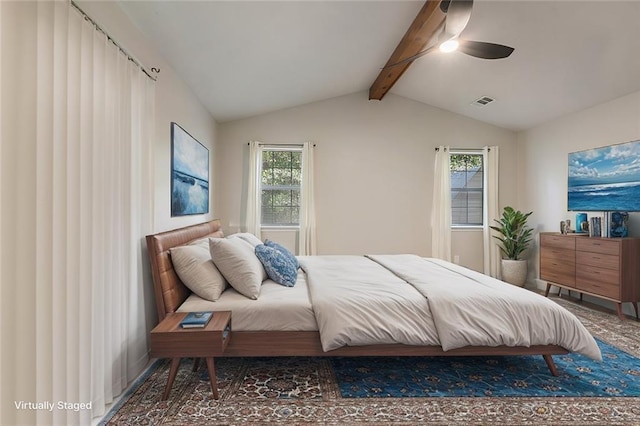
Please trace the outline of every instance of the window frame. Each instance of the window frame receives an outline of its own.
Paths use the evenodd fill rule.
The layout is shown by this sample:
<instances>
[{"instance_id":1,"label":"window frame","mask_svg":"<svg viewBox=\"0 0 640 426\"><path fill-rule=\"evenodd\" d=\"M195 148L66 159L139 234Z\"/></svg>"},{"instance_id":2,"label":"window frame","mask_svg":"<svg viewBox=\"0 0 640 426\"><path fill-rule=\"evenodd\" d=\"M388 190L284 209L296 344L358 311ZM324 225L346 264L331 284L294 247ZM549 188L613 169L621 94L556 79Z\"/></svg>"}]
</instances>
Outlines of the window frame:
<instances>
[{"instance_id":1,"label":"window frame","mask_svg":"<svg viewBox=\"0 0 640 426\"><path fill-rule=\"evenodd\" d=\"M486 211L486 167L487 161L486 154L483 149L449 149L449 157L456 155L477 155L482 157L482 168L483 172L482 189L481 193L482 195L482 224L453 224L453 197L450 198L452 202L450 207L451 221L451 229L458 229L462 230L467 229L483 229L487 224L485 223ZM451 193L453 189L450 181L449 190ZM451 167L450 169L450 175L451 173Z\"/></svg>"},{"instance_id":2,"label":"window frame","mask_svg":"<svg viewBox=\"0 0 640 426\"><path fill-rule=\"evenodd\" d=\"M265 151L298 152L302 153L303 149L303 145L299 144L273 144L271 145L261 145L258 152L257 171L256 179L257 189L257 204L260 229L278 229L282 230L291 229L300 229L300 221L298 217L298 224L267 224L263 223L262 210L262 198L263 184L262 180L263 162L263 154ZM302 160L300 165L301 177L300 185L298 185L298 191L301 192L302 188L302 173L303 175ZM289 185L289 187L295 187L295 185Z\"/></svg>"}]
</instances>

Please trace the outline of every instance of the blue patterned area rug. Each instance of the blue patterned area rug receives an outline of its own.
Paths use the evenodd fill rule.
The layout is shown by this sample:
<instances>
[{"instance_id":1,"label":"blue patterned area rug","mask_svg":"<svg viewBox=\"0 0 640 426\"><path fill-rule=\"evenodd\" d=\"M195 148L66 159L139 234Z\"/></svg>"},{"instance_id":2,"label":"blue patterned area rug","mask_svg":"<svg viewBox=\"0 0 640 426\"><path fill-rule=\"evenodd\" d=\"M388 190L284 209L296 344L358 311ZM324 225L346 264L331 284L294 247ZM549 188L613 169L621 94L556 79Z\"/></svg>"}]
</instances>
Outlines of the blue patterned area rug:
<instances>
[{"instance_id":1,"label":"blue patterned area rug","mask_svg":"<svg viewBox=\"0 0 640 426\"><path fill-rule=\"evenodd\" d=\"M160 401L169 369L168 361L157 361L149 372L101 422L106 425L153 424L171 425L198 424L234 425L297 424L359 425L363 423L405 425L421 424L584 425L640 425L640 322L619 320L615 315L600 312L560 299L555 300L576 314L598 340L605 360L600 364L580 355L553 356L561 376L552 377L542 357L450 357L300 358L223 358L215 360L221 399L213 401L205 367L197 372L191 372L191 360L183 360L168 401Z\"/></svg>"},{"instance_id":2,"label":"blue patterned area rug","mask_svg":"<svg viewBox=\"0 0 640 426\"><path fill-rule=\"evenodd\" d=\"M390 358L338 358L330 361L335 374L340 393L343 398L399 397L554 397L598 397L627 396L640 397L640 359L624 352L611 345L598 341L603 357L603 362L597 362L577 353L553 357L561 376L552 376L541 356L478 357Z\"/></svg>"}]
</instances>

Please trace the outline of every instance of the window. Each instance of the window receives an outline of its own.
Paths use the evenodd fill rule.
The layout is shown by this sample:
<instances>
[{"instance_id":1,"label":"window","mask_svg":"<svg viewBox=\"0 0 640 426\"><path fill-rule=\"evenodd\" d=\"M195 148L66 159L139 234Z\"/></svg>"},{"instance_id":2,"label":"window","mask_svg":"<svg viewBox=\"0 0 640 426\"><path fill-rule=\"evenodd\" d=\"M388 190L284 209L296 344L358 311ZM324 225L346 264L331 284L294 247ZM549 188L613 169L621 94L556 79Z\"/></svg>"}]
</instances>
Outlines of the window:
<instances>
[{"instance_id":1,"label":"window","mask_svg":"<svg viewBox=\"0 0 640 426\"><path fill-rule=\"evenodd\" d=\"M266 147L262 149L260 176L260 189L261 207L260 218L262 226L299 226L300 218L300 188L302 173L301 166L302 148L280 148Z\"/></svg>"},{"instance_id":2,"label":"window","mask_svg":"<svg viewBox=\"0 0 640 426\"><path fill-rule=\"evenodd\" d=\"M452 226L483 226L483 219L484 181L484 157L482 152L460 152L450 151L451 206L451 222Z\"/></svg>"}]
</instances>

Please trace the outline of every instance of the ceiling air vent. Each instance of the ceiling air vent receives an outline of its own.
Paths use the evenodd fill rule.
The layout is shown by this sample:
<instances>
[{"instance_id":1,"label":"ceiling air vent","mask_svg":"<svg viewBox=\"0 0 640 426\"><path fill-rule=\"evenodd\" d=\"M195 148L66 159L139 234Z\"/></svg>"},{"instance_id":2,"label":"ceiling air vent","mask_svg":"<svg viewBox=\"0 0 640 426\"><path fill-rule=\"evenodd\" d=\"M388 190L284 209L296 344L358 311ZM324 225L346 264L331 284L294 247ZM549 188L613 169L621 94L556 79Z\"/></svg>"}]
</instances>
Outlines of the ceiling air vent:
<instances>
[{"instance_id":1,"label":"ceiling air vent","mask_svg":"<svg viewBox=\"0 0 640 426\"><path fill-rule=\"evenodd\" d=\"M472 105L478 106L480 107L485 106L490 103L494 101L494 99L490 97L486 96L484 96L472 102Z\"/></svg>"}]
</instances>

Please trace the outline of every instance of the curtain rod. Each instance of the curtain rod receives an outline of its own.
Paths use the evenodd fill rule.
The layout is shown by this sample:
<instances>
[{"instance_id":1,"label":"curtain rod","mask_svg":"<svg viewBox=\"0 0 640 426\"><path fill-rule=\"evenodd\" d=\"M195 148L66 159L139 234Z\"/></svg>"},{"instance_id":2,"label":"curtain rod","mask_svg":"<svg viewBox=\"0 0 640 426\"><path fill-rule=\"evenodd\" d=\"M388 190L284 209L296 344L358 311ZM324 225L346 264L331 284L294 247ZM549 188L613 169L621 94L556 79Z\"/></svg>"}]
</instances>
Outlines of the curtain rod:
<instances>
[{"instance_id":1,"label":"curtain rod","mask_svg":"<svg viewBox=\"0 0 640 426\"><path fill-rule=\"evenodd\" d=\"M157 73L161 72L159 68L151 68L151 71L149 71L137 60L131 55L114 39L103 29L85 12L72 0L70 0L70 5L74 8L83 16L85 20L89 21L96 29L106 36L106 38L118 48L122 54L126 56L128 60L132 62L153 81L157 81L157 77L150 74L150 72Z\"/></svg>"},{"instance_id":2,"label":"curtain rod","mask_svg":"<svg viewBox=\"0 0 640 426\"><path fill-rule=\"evenodd\" d=\"M472 152L476 152L481 150L481 148L479 149L471 149L467 148L465 149L453 148L449 148L449 151L466 152L464 151ZM439 151L440 147L435 147L435 151ZM487 147L487 150L489 151L492 149L489 147Z\"/></svg>"},{"instance_id":3,"label":"curtain rod","mask_svg":"<svg viewBox=\"0 0 640 426\"><path fill-rule=\"evenodd\" d=\"M302 144L274 144L260 143L257 145L264 146L284 147L301 147L304 145ZM316 146L315 142L312 146L315 147L317 147ZM249 141L246 145L250 145Z\"/></svg>"}]
</instances>

